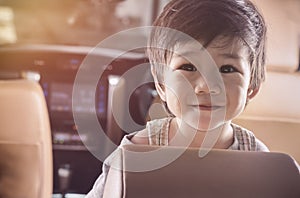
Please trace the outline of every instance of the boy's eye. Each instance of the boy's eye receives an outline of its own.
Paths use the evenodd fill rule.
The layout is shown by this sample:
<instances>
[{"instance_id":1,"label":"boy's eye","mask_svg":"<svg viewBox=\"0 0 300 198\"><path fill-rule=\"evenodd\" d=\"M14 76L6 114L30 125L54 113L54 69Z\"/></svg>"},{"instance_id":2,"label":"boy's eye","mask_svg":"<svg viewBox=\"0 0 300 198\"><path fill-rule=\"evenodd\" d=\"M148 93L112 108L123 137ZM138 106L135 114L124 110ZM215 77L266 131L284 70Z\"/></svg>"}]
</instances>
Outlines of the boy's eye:
<instances>
[{"instance_id":1,"label":"boy's eye","mask_svg":"<svg viewBox=\"0 0 300 198\"><path fill-rule=\"evenodd\" d=\"M181 65L178 69L188 71L194 72L198 70L197 69L194 65L190 64L185 64Z\"/></svg>"},{"instance_id":2,"label":"boy's eye","mask_svg":"<svg viewBox=\"0 0 300 198\"><path fill-rule=\"evenodd\" d=\"M234 66L230 65L224 65L220 67L219 70L221 73L229 73L238 72L238 71Z\"/></svg>"}]
</instances>

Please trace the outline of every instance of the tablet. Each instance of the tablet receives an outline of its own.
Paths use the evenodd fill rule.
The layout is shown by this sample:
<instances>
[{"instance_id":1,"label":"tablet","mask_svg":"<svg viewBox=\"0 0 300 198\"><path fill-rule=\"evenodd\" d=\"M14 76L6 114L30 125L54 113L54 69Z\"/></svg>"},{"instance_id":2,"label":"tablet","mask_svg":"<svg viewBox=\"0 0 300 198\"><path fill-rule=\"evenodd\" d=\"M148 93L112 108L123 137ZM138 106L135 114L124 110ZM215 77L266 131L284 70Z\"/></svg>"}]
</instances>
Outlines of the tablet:
<instances>
[{"instance_id":1,"label":"tablet","mask_svg":"<svg viewBox=\"0 0 300 198\"><path fill-rule=\"evenodd\" d=\"M121 173L122 187L122 197L137 198L158 197L188 197L221 198L219 197L242 198L258 197L267 198L300 198L300 178L299 171L293 159L286 154L281 153L263 152L253 152L222 150L211 150L203 157L199 157L199 149L188 149L184 148L167 146L163 147L136 145L126 145L121 148L122 169Z\"/></svg>"}]
</instances>

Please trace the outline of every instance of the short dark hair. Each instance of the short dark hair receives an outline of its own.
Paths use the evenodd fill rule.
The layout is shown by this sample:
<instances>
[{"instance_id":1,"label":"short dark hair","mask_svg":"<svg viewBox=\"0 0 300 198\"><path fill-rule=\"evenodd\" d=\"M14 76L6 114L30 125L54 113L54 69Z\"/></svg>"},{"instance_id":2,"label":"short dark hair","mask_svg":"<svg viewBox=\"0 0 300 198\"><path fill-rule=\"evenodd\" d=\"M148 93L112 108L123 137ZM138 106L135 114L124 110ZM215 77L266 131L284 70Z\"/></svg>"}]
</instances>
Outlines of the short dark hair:
<instances>
[{"instance_id":1,"label":"short dark hair","mask_svg":"<svg viewBox=\"0 0 300 198\"><path fill-rule=\"evenodd\" d=\"M250 0L171 0L164 8L162 12L155 21L153 25L159 27L170 28L184 33L197 40L201 40L204 47L207 47L216 37L221 36L231 39L239 39L249 48L249 59L251 75L250 85L253 89L259 86L265 79L265 68L266 28L265 21L255 5ZM167 65L172 55L173 54L169 51L154 47L162 44L160 43L166 43L167 49L174 47L177 43L183 43L187 41L177 39L175 42L172 38L165 35L164 31L160 31L154 28L150 36L149 41L148 54L151 65L159 81L163 81L163 65Z\"/></svg>"}]
</instances>

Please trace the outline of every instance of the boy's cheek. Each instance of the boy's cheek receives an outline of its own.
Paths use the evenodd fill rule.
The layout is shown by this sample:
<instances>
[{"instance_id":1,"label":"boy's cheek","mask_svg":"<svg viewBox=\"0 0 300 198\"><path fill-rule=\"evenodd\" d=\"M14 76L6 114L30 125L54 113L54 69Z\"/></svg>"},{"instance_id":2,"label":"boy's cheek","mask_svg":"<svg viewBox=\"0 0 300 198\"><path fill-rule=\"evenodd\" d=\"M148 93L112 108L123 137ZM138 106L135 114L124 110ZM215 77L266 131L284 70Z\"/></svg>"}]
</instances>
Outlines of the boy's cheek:
<instances>
[{"instance_id":1,"label":"boy's cheek","mask_svg":"<svg viewBox=\"0 0 300 198\"><path fill-rule=\"evenodd\" d=\"M223 82L226 88L227 87L232 87L236 86L243 87L246 89L248 89L250 82L250 77L248 76L233 75L231 76L223 76Z\"/></svg>"},{"instance_id":2,"label":"boy's cheek","mask_svg":"<svg viewBox=\"0 0 300 198\"><path fill-rule=\"evenodd\" d=\"M193 86L192 83L183 75L179 73L181 72L173 72L175 73L165 76L165 85L171 89L175 90L179 89L191 90L189 91L193 90Z\"/></svg>"},{"instance_id":3,"label":"boy's cheek","mask_svg":"<svg viewBox=\"0 0 300 198\"><path fill-rule=\"evenodd\" d=\"M167 90L169 97L171 96L174 100L177 99L175 100L182 102L186 102L188 98L190 100L188 101L195 99L193 100L197 101L197 97L195 93L193 88L192 88L191 84L183 82L174 82L174 84L170 84L166 85Z\"/></svg>"}]
</instances>

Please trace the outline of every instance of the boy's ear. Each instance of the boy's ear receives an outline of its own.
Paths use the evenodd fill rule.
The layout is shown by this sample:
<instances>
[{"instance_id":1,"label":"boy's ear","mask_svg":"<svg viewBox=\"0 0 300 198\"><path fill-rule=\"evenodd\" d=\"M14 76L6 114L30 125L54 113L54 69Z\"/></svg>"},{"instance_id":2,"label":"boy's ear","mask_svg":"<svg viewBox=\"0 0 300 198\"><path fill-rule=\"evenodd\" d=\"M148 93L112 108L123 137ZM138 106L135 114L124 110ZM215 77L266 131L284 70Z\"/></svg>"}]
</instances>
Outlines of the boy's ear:
<instances>
[{"instance_id":1,"label":"boy's ear","mask_svg":"<svg viewBox=\"0 0 300 198\"><path fill-rule=\"evenodd\" d=\"M157 82L157 80L155 80L155 84L156 90L161 99L161 100L165 102L166 100L165 92L165 88L164 87L161 83Z\"/></svg>"},{"instance_id":2,"label":"boy's ear","mask_svg":"<svg viewBox=\"0 0 300 198\"><path fill-rule=\"evenodd\" d=\"M258 86L254 88L249 88L247 92L247 99L250 100L256 96L259 92L260 88L260 86Z\"/></svg>"}]
</instances>

